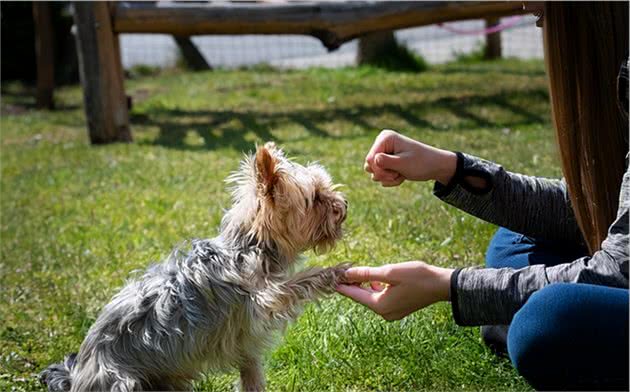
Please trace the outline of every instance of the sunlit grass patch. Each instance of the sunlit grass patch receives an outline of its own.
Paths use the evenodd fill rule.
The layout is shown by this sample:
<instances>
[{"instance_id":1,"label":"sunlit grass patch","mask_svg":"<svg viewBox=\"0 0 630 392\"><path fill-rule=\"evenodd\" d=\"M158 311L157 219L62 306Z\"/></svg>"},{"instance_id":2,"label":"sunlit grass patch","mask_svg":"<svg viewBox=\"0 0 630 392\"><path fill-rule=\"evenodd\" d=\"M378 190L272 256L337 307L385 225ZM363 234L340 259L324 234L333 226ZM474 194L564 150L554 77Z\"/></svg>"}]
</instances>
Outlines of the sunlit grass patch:
<instances>
[{"instance_id":1,"label":"sunlit grass patch","mask_svg":"<svg viewBox=\"0 0 630 392\"><path fill-rule=\"evenodd\" d=\"M224 209L230 204L223 180L236 167L243 153L255 149L255 143L274 140L299 162L318 161L328 168L337 182L343 183L350 206L345 239L328 255L306 254L306 264L331 265L341 261L372 265L417 259L444 266L482 265L484 250L495 228L440 202L431 193L431 183L406 183L395 189L378 188L362 170L363 158L381 128L393 128L429 144L482 156L501 163L509 170L545 176L559 176L551 128L544 72L541 62L504 61L437 66L421 73L399 73L370 68L278 72L269 69L176 73L128 81L126 87L135 102L131 115L135 143L89 146L79 87L61 88L56 96L63 109L54 112L34 111L18 85L3 86L1 135L0 262L0 390L38 390L35 375L47 365L76 350L99 310L134 271L166 256L172 247L190 237L214 237ZM529 388L506 360L496 358L482 345L477 329L456 327L446 304L438 305L391 324L344 298L336 297L307 307L303 316L279 338L277 347L265 360L270 390L525 390ZM238 375L209 375L195 385L198 390L230 390Z\"/></svg>"}]
</instances>

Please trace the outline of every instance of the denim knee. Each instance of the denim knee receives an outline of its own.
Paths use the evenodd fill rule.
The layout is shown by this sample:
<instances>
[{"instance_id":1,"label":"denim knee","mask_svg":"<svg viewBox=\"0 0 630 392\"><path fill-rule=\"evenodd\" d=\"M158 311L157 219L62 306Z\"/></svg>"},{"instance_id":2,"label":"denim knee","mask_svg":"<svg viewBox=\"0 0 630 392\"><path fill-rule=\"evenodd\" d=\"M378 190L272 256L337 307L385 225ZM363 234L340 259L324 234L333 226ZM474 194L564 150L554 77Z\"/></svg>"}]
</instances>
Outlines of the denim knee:
<instances>
[{"instance_id":1,"label":"denim knee","mask_svg":"<svg viewBox=\"0 0 630 392\"><path fill-rule=\"evenodd\" d=\"M543 311L551 298L561 296L565 285L561 284L553 284L533 294L523 307L516 313L511 323L508 335L508 352L511 360L515 367L528 381L553 376L554 368L547 366L541 366L544 353L549 346L554 344L554 338L559 326L556 319L561 318L558 313L551 310ZM538 389L538 385L534 385Z\"/></svg>"},{"instance_id":2,"label":"denim knee","mask_svg":"<svg viewBox=\"0 0 630 392\"><path fill-rule=\"evenodd\" d=\"M569 389L615 389L621 386L627 389L627 347L628 343L627 310L624 316L623 307L627 308L627 290L618 289L579 284L557 283L548 286L533 294L525 304L515 315L510 326L508 336L508 352L511 360L518 372L537 390L552 389L556 390ZM609 301L604 293L611 289L615 296ZM605 309L608 303L617 307L612 309ZM621 326L625 321L625 336Z\"/></svg>"},{"instance_id":3,"label":"denim knee","mask_svg":"<svg viewBox=\"0 0 630 392\"><path fill-rule=\"evenodd\" d=\"M505 228L500 227L491 240L486 251L486 267L491 268L502 268L506 267L517 268L522 268L528 265L528 254L536 249L533 243L524 240L526 237L518 233L509 230Z\"/></svg>"},{"instance_id":4,"label":"denim knee","mask_svg":"<svg viewBox=\"0 0 630 392\"><path fill-rule=\"evenodd\" d=\"M502 268L506 267L518 269L534 264L544 264L548 266L571 262L583 256L587 255L587 251L579 244L559 244L555 242L542 239L537 239L520 234L501 227L497 231L491 240L486 252L486 267L491 268Z\"/></svg>"}]
</instances>

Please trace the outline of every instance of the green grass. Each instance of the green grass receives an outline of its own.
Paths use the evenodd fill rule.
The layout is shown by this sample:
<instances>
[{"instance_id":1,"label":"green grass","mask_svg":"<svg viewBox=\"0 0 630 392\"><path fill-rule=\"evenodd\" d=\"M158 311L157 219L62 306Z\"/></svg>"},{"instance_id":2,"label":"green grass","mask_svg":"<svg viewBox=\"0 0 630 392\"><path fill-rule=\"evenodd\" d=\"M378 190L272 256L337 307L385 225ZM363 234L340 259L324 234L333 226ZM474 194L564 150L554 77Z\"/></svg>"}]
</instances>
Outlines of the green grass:
<instances>
[{"instance_id":1,"label":"green grass","mask_svg":"<svg viewBox=\"0 0 630 392\"><path fill-rule=\"evenodd\" d=\"M373 68L276 72L266 69L170 74L127 82L127 90L134 98L132 125L135 143L89 146L79 87L57 90L58 111L35 111L26 90L17 84L3 85L1 132L0 390L39 390L36 373L76 349L101 308L134 271L164 257L173 246L190 237L213 237L228 199L223 180L236 167L244 151L252 151L255 142L275 140L300 162L319 160L345 188L350 207L345 239L328 255L307 255L306 264L331 265L341 261L372 265L418 259L443 266L480 265L494 228L441 202L431 194L432 183L405 183L400 188L385 189L374 184L362 170L363 159L380 128L393 128L432 145L469 152L501 163L509 170L547 176L559 175L549 116L548 97L542 63L507 60L487 63L439 65L419 74L389 72ZM350 390L529 390L507 360L495 358L480 340L478 329L457 327L446 304L435 305L398 322L388 322L347 299L337 296L313 305L285 333L264 361L270 390L293 391ZM197 391L231 390L237 373L211 375L196 384Z\"/></svg>"}]
</instances>

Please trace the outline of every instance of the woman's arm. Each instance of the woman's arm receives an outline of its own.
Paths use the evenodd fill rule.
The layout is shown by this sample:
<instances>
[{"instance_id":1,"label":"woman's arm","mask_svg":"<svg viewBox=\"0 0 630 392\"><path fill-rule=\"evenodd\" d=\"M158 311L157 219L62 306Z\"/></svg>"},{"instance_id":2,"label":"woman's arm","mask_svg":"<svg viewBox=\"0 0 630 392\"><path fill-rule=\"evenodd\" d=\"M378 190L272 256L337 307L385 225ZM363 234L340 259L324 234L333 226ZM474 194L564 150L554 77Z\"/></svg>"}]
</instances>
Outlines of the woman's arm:
<instances>
[{"instance_id":1,"label":"woman's arm","mask_svg":"<svg viewBox=\"0 0 630 392\"><path fill-rule=\"evenodd\" d=\"M629 242L630 196L630 172L627 171L624 176L621 189L619 207L616 220L609 228L608 235L601 245L601 250L594 253L592 257L584 257L572 262L549 267L542 265L535 265L517 270L508 268L496 269L488 269L468 268L456 271L452 274L450 295L455 319L459 325L509 324L512 318L532 293L549 284L561 282L583 283L628 288Z\"/></svg>"},{"instance_id":2,"label":"woman's arm","mask_svg":"<svg viewBox=\"0 0 630 392\"><path fill-rule=\"evenodd\" d=\"M486 221L527 236L574 245L583 245L584 241L572 209L564 181L516 174L505 170L499 165L467 154L457 153L457 168L455 174L446 186L436 181L433 193L442 200L468 213ZM477 187L470 184L470 177L476 177L485 180L485 186Z\"/></svg>"},{"instance_id":3,"label":"woman's arm","mask_svg":"<svg viewBox=\"0 0 630 392\"><path fill-rule=\"evenodd\" d=\"M447 151L423 144L392 131L386 130L378 136L366 158L365 169L372 174L373 180L381 182L385 186L397 186L405 180L425 181L436 180L434 194L444 201L483 220L532 237L573 244L583 244L583 239L571 208L564 181L525 176L508 172L497 164L465 154Z\"/></svg>"},{"instance_id":4,"label":"woman's arm","mask_svg":"<svg viewBox=\"0 0 630 392\"><path fill-rule=\"evenodd\" d=\"M508 268L496 269L486 269L470 268L455 270L437 267L419 262L411 262L375 267L359 267L349 269L346 273L347 281L358 283L371 282L367 287L347 285L340 285L337 289L340 293L367 306L388 320L396 320L436 302L451 299L455 321L460 325L510 324L512 318L533 292L549 284L563 282L585 283L628 288L630 196L630 172L626 172L621 189L619 208L616 221L610 226L609 233L600 250L591 257L585 257L572 262L549 267L534 265L517 270ZM385 282L386 286L375 282Z\"/></svg>"}]
</instances>

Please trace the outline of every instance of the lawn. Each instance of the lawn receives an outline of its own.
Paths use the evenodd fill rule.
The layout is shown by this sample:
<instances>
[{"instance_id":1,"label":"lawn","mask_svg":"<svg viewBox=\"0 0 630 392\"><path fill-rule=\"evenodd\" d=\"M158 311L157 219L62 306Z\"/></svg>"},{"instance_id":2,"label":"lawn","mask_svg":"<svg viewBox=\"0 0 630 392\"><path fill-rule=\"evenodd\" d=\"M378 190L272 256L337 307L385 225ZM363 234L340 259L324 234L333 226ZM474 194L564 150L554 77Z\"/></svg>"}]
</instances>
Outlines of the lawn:
<instances>
[{"instance_id":1,"label":"lawn","mask_svg":"<svg viewBox=\"0 0 630 392\"><path fill-rule=\"evenodd\" d=\"M238 166L239 159L258 142L274 140L299 162L319 161L343 184L350 206L345 238L329 255L306 254L307 265L332 265L342 261L373 265L417 259L443 266L482 265L486 245L496 228L442 203L432 195L432 183L406 183L397 188L379 188L362 170L363 158L381 128L392 128L430 144L473 154L502 163L510 171L556 177L560 173L552 136L543 63L506 60L487 63L450 63L420 73L390 72L373 68L291 71L258 69L194 73L174 72L126 81L126 89L134 98L131 120L135 143L93 147L88 142L80 88L65 87L57 90L58 111L34 111L28 91L18 84L3 84L1 131L0 390L39 390L36 373L76 349L101 308L133 272L165 257L173 246L188 238L215 236L222 212L230 203L223 179ZM269 390L292 391L351 390L530 390L506 360L497 358L481 343L478 329L455 326L448 304L439 304L396 322L388 322L339 295L309 306L265 359ZM231 390L238 374L208 375L195 385L198 391Z\"/></svg>"}]
</instances>

